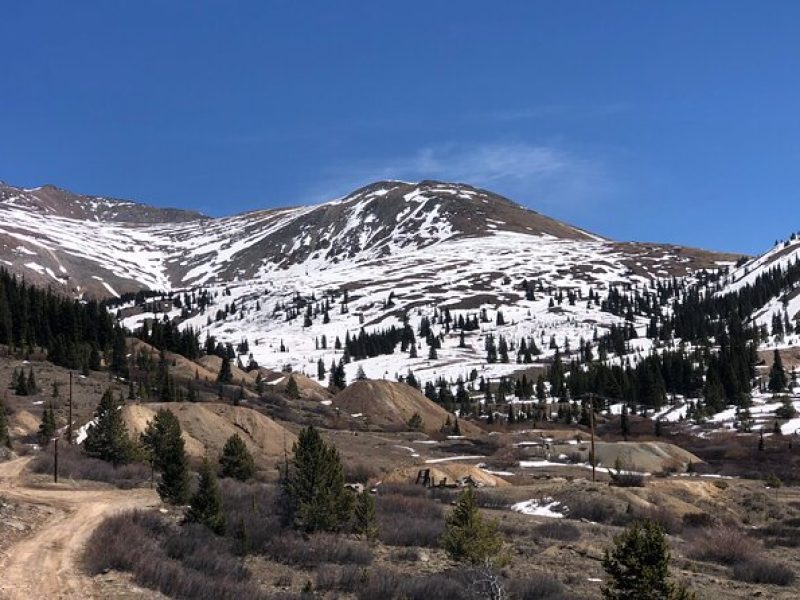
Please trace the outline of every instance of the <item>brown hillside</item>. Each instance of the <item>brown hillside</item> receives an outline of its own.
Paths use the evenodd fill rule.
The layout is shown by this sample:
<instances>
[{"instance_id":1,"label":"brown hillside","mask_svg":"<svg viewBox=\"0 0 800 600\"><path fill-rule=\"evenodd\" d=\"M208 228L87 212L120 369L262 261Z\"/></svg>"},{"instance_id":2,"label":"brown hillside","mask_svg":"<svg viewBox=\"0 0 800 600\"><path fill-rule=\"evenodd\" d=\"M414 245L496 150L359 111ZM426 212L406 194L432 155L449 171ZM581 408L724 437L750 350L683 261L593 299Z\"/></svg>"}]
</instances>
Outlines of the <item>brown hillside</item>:
<instances>
[{"instance_id":1,"label":"brown hillside","mask_svg":"<svg viewBox=\"0 0 800 600\"><path fill-rule=\"evenodd\" d=\"M320 401L330 399L332 395L328 389L319 384L316 380L312 379L301 373L296 372L289 374L282 372L271 371L263 368L259 370L264 378L266 390L280 393L284 393L289 380L290 375L294 378L300 392L300 397L304 399Z\"/></svg>"},{"instance_id":2,"label":"brown hillside","mask_svg":"<svg viewBox=\"0 0 800 600\"><path fill-rule=\"evenodd\" d=\"M437 433L449 417L452 422L453 416L438 405L428 399L418 390L404 383L381 380L362 380L353 383L333 398L333 405L349 415L364 414L370 427L387 428L395 429L404 427L412 416L417 412L422 419L424 432L431 434ZM482 430L467 421L458 421L463 435L476 435Z\"/></svg>"},{"instance_id":3,"label":"brown hillside","mask_svg":"<svg viewBox=\"0 0 800 600\"><path fill-rule=\"evenodd\" d=\"M131 433L140 434L159 409L165 408L177 416L184 432L187 453L193 458L201 458L207 455L214 460L219 455L227 439L236 432L242 437L260 469L270 468L284 456L284 443L289 453L296 437L273 420L250 408L214 403L147 403L149 404L127 405L123 408L123 417Z\"/></svg>"},{"instance_id":4,"label":"brown hillside","mask_svg":"<svg viewBox=\"0 0 800 600\"><path fill-rule=\"evenodd\" d=\"M242 383L254 385L257 372L255 370L249 373L240 369L236 366L236 360L231 361L231 370L234 384ZM216 379L221 367L222 359L215 355L206 355L196 361L196 362L214 374L212 381Z\"/></svg>"}]
</instances>

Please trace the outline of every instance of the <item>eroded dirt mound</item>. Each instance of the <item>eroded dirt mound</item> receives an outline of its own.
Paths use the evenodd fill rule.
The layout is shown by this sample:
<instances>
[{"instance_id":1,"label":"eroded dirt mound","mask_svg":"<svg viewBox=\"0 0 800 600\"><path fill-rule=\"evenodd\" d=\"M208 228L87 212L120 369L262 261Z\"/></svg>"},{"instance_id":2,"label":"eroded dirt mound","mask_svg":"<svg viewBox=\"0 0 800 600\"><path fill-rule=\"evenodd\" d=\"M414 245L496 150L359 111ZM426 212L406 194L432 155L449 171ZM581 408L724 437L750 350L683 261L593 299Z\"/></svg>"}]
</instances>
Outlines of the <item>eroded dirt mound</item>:
<instances>
[{"instance_id":1,"label":"eroded dirt mound","mask_svg":"<svg viewBox=\"0 0 800 600\"><path fill-rule=\"evenodd\" d=\"M19 437L29 435L37 432L40 425L40 418L26 410L19 410L11 414L9 420L9 431L12 437Z\"/></svg>"},{"instance_id":2,"label":"eroded dirt mound","mask_svg":"<svg viewBox=\"0 0 800 600\"><path fill-rule=\"evenodd\" d=\"M370 427L395 429L404 428L415 413L422 418L422 430L429 434L438 433L449 417L452 422L454 417L440 406L431 401L415 388L403 383L380 380L362 380L353 383L333 398L333 406L350 415L365 419ZM458 421L463 435L476 435L481 431L474 425L465 421Z\"/></svg>"},{"instance_id":3,"label":"eroded dirt mound","mask_svg":"<svg viewBox=\"0 0 800 600\"><path fill-rule=\"evenodd\" d=\"M157 411L163 408L171 411L179 420L184 433L187 453L194 458L201 458L207 455L215 460L219 455L227 439L237 432L247 445L259 467L268 468L284 457L284 448L290 452L296 436L271 419L256 411L248 408L216 403L149 403L151 404L128 405L123 408L123 417L131 433L138 435L144 430Z\"/></svg>"},{"instance_id":4,"label":"eroded dirt mound","mask_svg":"<svg viewBox=\"0 0 800 600\"><path fill-rule=\"evenodd\" d=\"M266 391L272 391L281 393L285 393L290 377L293 377L298 387L301 399L321 401L330 399L332 395L328 389L315 380L308 377L301 373L287 373L271 371L266 369L260 369L261 373L264 378L265 386Z\"/></svg>"},{"instance_id":5,"label":"eroded dirt mound","mask_svg":"<svg viewBox=\"0 0 800 600\"><path fill-rule=\"evenodd\" d=\"M684 470L689 463L698 464L704 462L691 453L675 445L664 442L623 442L607 443L599 442L596 446L596 452L598 463L607 467L614 467L618 459L624 468L644 472L655 473L666 470Z\"/></svg>"},{"instance_id":6,"label":"eroded dirt mound","mask_svg":"<svg viewBox=\"0 0 800 600\"><path fill-rule=\"evenodd\" d=\"M468 477L480 485L488 487L503 487L511 485L506 481L498 476L493 475L474 465L458 463L443 463L433 466L428 464L399 468L393 471L383 479L383 483L407 484L415 482L420 470L430 469L430 474L436 486L443 481L450 483L461 481Z\"/></svg>"}]
</instances>

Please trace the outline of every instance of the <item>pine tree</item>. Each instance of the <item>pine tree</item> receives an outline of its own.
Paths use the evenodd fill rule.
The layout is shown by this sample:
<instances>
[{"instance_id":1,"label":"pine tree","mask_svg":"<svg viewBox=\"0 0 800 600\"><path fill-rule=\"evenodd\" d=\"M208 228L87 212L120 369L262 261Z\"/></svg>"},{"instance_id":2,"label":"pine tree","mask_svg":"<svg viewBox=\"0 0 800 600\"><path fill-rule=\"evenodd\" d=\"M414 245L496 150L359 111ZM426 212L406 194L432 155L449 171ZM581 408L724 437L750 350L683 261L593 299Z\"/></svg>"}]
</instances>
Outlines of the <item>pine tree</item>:
<instances>
[{"instance_id":1,"label":"pine tree","mask_svg":"<svg viewBox=\"0 0 800 600\"><path fill-rule=\"evenodd\" d=\"M233 377L229 358L227 355L222 357L222 360L219 373L218 374L217 381L222 384L229 384L233 381Z\"/></svg>"},{"instance_id":2,"label":"pine tree","mask_svg":"<svg viewBox=\"0 0 800 600\"><path fill-rule=\"evenodd\" d=\"M29 393L27 385L27 380L25 376L24 371L20 370L16 375L16 380L14 383L14 393L19 396L27 396ZM12 376L12 382L14 379Z\"/></svg>"},{"instance_id":3,"label":"pine tree","mask_svg":"<svg viewBox=\"0 0 800 600\"><path fill-rule=\"evenodd\" d=\"M628 409L627 405L623 405L620 420L621 435L626 439L630 434L630 422L628 414Z\"/></svg>"},{"instance_id":4,"label":"pine tree","mask_svg":"<svg viewBox=\"0 0 800 600\"><path fill-rule=\"evenodd\" d=\"M300 398L300 391L296 381L293 375L290 375L285 390L286 394L289 398L296 399Z\"/></svg>"},{"instance_id":5,"label":"pine tree","mask_svg":"<svg viewBox=\"0 0 800 600\"><path fill-rule=\"evenodd\" d=\"M234 478L240 481L245 481L253 477L255 470L255 465L254 460L251 454L248 450L244 441L238 434L233 434L226 442L224 446L219 460L221 467L221 473L222 477Z\"/></svg>"},{"instance_id":6,"label":"pine tree","mask_svg":"<svg viewBox=\"0 0 800 600\"><path fill-rule=\"evenodd\" d=\"M200 480L197 490L191 498L189 506L185 514L184 521L188 523L197 523L205 526L218 535L223 535L225 528L225 519L222 509L222 499L221 494L216 476L208 460L204 460L200 470Z\"/></svg>"},{"instance_id":7,"label":"pine tree","mask_svg":"<svg viewBox=\"0 0 800 600\"><path fill-rule=\"evenodd\" d=\"M768 389L774 393L779 393L785 390L788 382L786 374L779 351L775 348L774 353L773 364L769 376Z\"/></svg>"},{"instance_id":8,"label":"pine tree","mask_svg":"<svg viewBox=\"0 0 800 600\"><path fill-rule=\"evenodd\" d=\"M446 519L446 528L442 540L442 546L454 560L468 562L474 564L483 564L488 561L493 562L503 559L501 555L503 544L502 539L497 531L497 526L496 522L484 520L477 505L474 493L471 487L467 487L460 495L455 506Z\"/></svg>"},{"instance_id":9,"label":"pine tree","mask_svg":"<svg viewBox=\"0 0 800 600\"><path fill-rule=\"evenodd\" d=\"M40 442L43 446L48 445L55 436L56 432L56 425L54 409L51 402L43 411L38 433Z\"/></svg>"},{"instance_id":10,"label":"pine tree","mask_svg":"<svg viewBox=\"0 0 800 600\"><path fill-rule=\"evenodd\" d=\"M608 600L692 600L695 594L670 582L668 569L670 554L663 530L659 524L649 520L636 523L614 539L614 547L610 550L606 549L602 564L609 578L602 589L603 599Z\"/></svg>"},{"instance_id":11,"label":"pine tree","mask_svg":"<svg viewBox=\"0 0 800 600\"><path fill-rule=\"evenodd\" d=\"M189 496L189 470L180 423L173 413L166 409L161 409L149 423L142 436L142 442L148 453L152 466L162 474L157 489L162 500L172 504L184 504Z\"/></svg>"},{"instance_id":12,"label":"pine tree","mask_svg":"<svg viewBox=\"0 0 800 600\"><path fill-rule=\"evenodd\" d=\"M364 491L356 496L354 511L354 529L356 533L364 535L367 539L371 541L377 538L378 532L378 528L376 514L376 506L374 497L368 491Z\"/></svg>"},{"instance_id":13,"label":"pine tree","mask_svg":"<svg viewBox=\"0 0 800 600\"><path fill-rule=\"evenodd\" d=\"M312 425L301 431L293 447L293 458L284 483L288 513L294 526L306 532L339 530L349 521L352 513L352 496L344 486L345 481L343 468L338 452L335 447L324 442L318 432Z\"/></svg>"},{"instance_id":14,"label":"pine tree","mask_svg":"<svg viewBox=\"0 0 800 600\"><path fill-rule=\"evenodd\" d=\"M0 445L10 449L12 447L8 427L8 418L6 409L3 403L0 401Z\"/></svg>"},{"instance_id":15,"label":"pine tree","mask_svg":"<svg viewBox=\"0 0 800 600\"><path fill-rule=\"evenodd\" d=\"M408 421L407 425L408 425L409 429L413 431L420 431L423 429L424 425L423 421L419 413L415 412Z\"/></svg>"},{"instance_id":16,"label":"pine tree","mask_svg":"<svg viewBox=\"0 0 800 600\"><path fill-rule=\"evenodd\" d=\"M28 395L33 395L37 394L39 390L36 381L34 373L33 368L30 368L27 380L27 391Z\"/></svg>"},{"instance_id":17,"label":"pine tree","mask_svg":"<svg viewBox=\"0 0 800 600\"><path fill-rule=\"evenodd\" d=\"M135 446L129 436L128 431L113 396L112 390L108 389L103 395L94 414L94 423L88 427L84 448L87 455L107 461L116 466L130 462L135 457Z\"/></svg>"}]
</instances>

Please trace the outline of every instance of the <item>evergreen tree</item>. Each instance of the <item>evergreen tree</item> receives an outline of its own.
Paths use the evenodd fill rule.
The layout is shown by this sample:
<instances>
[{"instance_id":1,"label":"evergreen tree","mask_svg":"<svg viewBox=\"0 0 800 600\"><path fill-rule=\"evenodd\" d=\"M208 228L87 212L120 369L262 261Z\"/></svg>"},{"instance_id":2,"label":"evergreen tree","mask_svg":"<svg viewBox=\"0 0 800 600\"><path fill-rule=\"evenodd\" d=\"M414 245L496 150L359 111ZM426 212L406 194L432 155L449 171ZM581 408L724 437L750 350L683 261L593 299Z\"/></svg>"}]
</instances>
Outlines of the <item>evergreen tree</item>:
<instances>
[{"instance_id":1,"label":"evergreen tree","mask_svg":"<svg viewBox=\"0 0 800 600\"><path fill-rule=\"evenodd\" d=\"M421 417L419 413L415 412L411 417L407 423L410 430L415 431L421 431L424 425Z\"/></svg>"},{"instance_id":2,"label":"evergreen tree","mask_svg":"<svg viewBox=\"0 0 800 600\"><path fill-rule=\"evenodd\" d=\"M36 395L39 391L36 381L34 373L32 366L29 370L27 381L27 391L28 395Z\"/></svg>"},{"instance_id":3,"label":"evergreen tree","mask_svg":"<svg viewBox=\"0 0 800 600\"><path fill-rule=\"evenodd\" d=\"M371 541L377 538L378 532L375 499L368 491L364 491L356 496L354 511L354 529L356 533L364 535L367 539Z\"/></svg>"},{"instance_id":4,"label":"evergreen tree","mask_svg":"<svg viewBox=\"0 0 800 600\"><path fill-rule=\"evenodd\" d=\"M10 449L11 447L11 441L8 429L8 418L6 409L3 403L0 401L0 445Z\"/></svg>"},{"instance_id":5,"label":"evergreen tree","mask_svg":"<svg viewBox=\"0 0 800 600\"><path fill-rule=\"evenodd\" d=\"M14 393L19 396L27 396L29 393L27 385L27 379L24 374L25 373L21 370L16 374L16 378L12 377L12 382L15 378L16 380L14 383Z\"/></svg>"},{"instance_id":6,"label":"evergreen tree","mask_svg":"<svg viewBox=\"0 0 800 600\"><path fill-rule=\"evenodd\" d=\"M486 521L481 514L477 505L474 493L471 487L467 487L460 495L455 506L446 519L446 528L442 540L442 546L454 560L468 562L474 564L482 564L488 561L492 562L500 558L503 544L502 539L497 531L497 523L490 521Z\"/></svg>"},{"instance_id":7,"label":"evergreen tree","mask_svg":"<svg viewBox=\"0 0 800 600\"><path fill-rule=\"evenodd\" d=\"M45 446L49 444L51 440L55 437L56 431L56 424L54 410L52 403L50 403L43 411L38 434L41 445Z\"/></svg>"},{"instance_id":8,"label":"evergreen tree","mask_svg":"<svg viewBox=\"0 0 800 600\"><path fill-rule=\"evenodd\" d=\"M774 393L779 393L785 390L788 382L786 374L779 351L774 349L773 364L770 371L769 378L768 389Z\"/></svg>"},{"instance_id":9,"label":"evergreen tree","mask_svg":"<svg viewBox=\"0 0 800 600\"><path fill-rule=\"evenodd\" d=\"M634 524L620 535L614 538L614 547L610 550L606 549L602 564L609 578L602 589L603 599L608 600L690 600L694 598L694 594L670 582L668 569L670 554L663 530L660 525L652 521L646 520Z\"/></svg>"},{"instance_id":10,"label":"evergreen tree","mask_svg":"<svg viewBox=\"0 0 800 600\"><path fill-rule=\"evenodd\" d=\"M160 409L155 416L148 424L142 436L142 442L148 453L153 468L159 471L161 475L157 488L159 495L163 501L176 505L185 503L189 496L189 470L180 423L175 415L167 409Z\"/></svg>"},{"instance_id":11,"label":"evergreen tree","mask_svg":"<svg viewBox=\"0 0 800 600\"><path fill-rule=\"evenodd\" d=\"M289 398L296 399L300 398L300 391L296 381L293 375L290 375L285 390L286 394Z\"/></svg>"},{"instance_id":12,"label":"evergreen tree","mask_svg":"<svg viewBox=\"0 0 800 600\"><path fill-rule=\"evenodd\" d=\"M224 446L219 460L221 467L221 473L222 477L227 477L236 479L240 481L245 481L253 477L255 470L255 465L254 460L251 454L248 450L244 441L238 434L233 434L226 442Z\"/></svg>"},{"instance_id":13,"label":"evergreen tree","mask_svg":"<svg viewBox=\"0 0 800 600\"><path fill-rule=\"evenodd\" d=\"M233 381L233 377L230 363L230 359L227 355L222 357L222 360L219 372L217 378L218 383L223 384L229 384Z\"/></svg>"},{"instance_id":14,"label":"evergreen tree","mask_svg":"<svg viewBox=\"0 0 800 600\"><path fill-rule=\"evenodd\" d=\"M87 428L87 436L84 443L84 450L89 456L107 461L116 466L130 462L135 456L135 446L128 434L127 427L122 419L121 411L118 410L117 403L114 399L112 390L108 389L103 395L94 414L94 423Z\"/></svg>"},{"instance_id":15,"label":"evergreen tree","mask_svg":"<svg viewBox=\"0 0 800 600\"><path fill-rule=\"evenodd\" d=\"M204 460L200 470L200 478L198 488L192 497L184 518L185 522L202 524L218 535L223 535L225 528L225 519L222 509L222 499L217 478L208 460Z\"/></svg>"},{"instance_id":16,"label":"evergreen tree","mask_svg":"<svg viewBox=\"0 0 800 600\"><path fill-rule=\"evenodd\" d=\"M620 424L621 434L626 440L630 433L630 424L629 413L627 405L623 405L620 420Z\"/></svg>"},{"instance_id":17,"label":"evergreen tree","mask_svg":"<svg viewBox=\"0 0 800 600\"><path fill-rule=\"evenodd\" d=\"M345 481L343 468L338 452L335 447L324 442L319 433L312 425L301 431L293 447L293 457L285 479L284 488L286 494L288 514L294 526L306 532L339 530L349 521L352 513L352 496L344 486Z\"/></svg>"}]
</instances>

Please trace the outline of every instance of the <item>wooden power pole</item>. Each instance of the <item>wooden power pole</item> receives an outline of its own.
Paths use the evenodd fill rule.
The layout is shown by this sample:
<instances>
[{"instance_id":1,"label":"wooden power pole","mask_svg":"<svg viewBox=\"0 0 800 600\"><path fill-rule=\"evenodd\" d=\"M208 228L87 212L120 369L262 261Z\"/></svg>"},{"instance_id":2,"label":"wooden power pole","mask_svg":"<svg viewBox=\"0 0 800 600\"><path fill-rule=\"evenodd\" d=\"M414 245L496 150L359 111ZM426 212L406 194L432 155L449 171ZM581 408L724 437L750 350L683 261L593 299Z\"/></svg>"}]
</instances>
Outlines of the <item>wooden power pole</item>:
<instances>
[{"instance_id":1,"label":"wooden power pole","mask_svg":"<svg viewBox=\"0 0 800 600\"><path fill-rule=\"evenodd\" d=\"M69 377L69 404L68 413L67 436L67 443L71 445L73 444L73 374L70 370Z\"/></svg>"},{"instance_id":2,"label":"wooden power pole","mask_svg":"<svg viewBox=\"0 0 800 600\"><path fill-rule=\"evenodd\" d=\"M595 445L595 420L594 409L593 394L589 394L590 410L590 419L591 441L591 454L592 476L592 481L596 482L596 468Z\"/></svg>"},{"instance_id":3,"label":"wooden power pole","mask_svg":"<svg viewBox=\"0 0 800 600\"><path fill-rule=\"evenodd\" d=\"M54 440L54 483L58 483L58 444L59 440L57 436Z\"/></svg>"}]
</instances>

